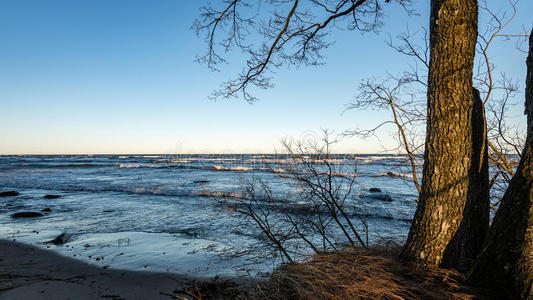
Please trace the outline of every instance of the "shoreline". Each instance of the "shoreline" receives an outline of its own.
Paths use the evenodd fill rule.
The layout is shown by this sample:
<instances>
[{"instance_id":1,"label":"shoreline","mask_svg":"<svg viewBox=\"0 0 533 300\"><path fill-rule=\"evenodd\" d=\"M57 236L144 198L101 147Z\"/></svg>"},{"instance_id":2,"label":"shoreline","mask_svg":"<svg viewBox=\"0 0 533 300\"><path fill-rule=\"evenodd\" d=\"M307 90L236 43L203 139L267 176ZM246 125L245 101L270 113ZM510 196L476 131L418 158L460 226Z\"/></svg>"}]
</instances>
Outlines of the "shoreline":
<instances>
[{"instance_id":1,"label":"shoreline","mask_svg":"<svg viewBox=\"0 0 533 300\"><path fill-rule=\"evenodd\" d=\"M61 255L56 252L17 242L0 239L0 299L95 299L99 298L118 299L170 299L172 295L186 295L182 288L194 282L195 278L177 274L147 271L135 271L105 268L93 265Z\"/></svg>"},{"instance_id":2,"label":"shoreline","mask_svg":"<svg viewBox=\"0 0 533 300\"><path fill-rule=\"evenodd\" d=\"M198 282L211 282L216 279L225 281L240 282L263 278L273 270L276 266L275 262L259 257L254 256L243 248L237 248L229 246L223 243L182 234L177 234L131 231L108 233L82 233L75 231L44 230L40 231L34 230L39 223L34 224L30 222L40 222L40 220L28 220L13 222L11 228L0 226L0 239L11 242L19 243L55 253L62 256L99 268L172 274L179 276L191 277ZM55 245L49 242L57 237L62 232L72 233L72 237L65 244Z\"/></svg>"}]
</instances>

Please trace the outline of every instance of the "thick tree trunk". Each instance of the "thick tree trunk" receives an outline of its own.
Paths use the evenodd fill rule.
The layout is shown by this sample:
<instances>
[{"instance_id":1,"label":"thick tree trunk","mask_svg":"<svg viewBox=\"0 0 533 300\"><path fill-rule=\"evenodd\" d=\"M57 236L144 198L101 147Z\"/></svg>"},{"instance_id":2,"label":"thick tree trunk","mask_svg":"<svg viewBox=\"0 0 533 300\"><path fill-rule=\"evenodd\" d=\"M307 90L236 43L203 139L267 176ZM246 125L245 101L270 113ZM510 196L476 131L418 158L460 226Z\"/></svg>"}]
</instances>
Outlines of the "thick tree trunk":
<instances>
[{"instance_id":1,"label":"thick tree trunk","mask_svg":"<svg viewBox=\"0 0 533 300\"><path fill-rule=\"evenodd\" d=\"M508 188L502 199L501 204L492 223L487 240L479 257L470 275L470 279L479 283L495 286L500 285L512 288L522 299L533 299L533 29L530 38L529 55L527 60L528 72L527 70L526 89L525 111L527 115L528 127L526 143L518 168L510 183Z\"/></svg>"},{"instance_id":2,"label":"thick tree trunk","mask_svg":"<svg viewBox=\"0 0 533 300\"><path fill-rule=\"evenodd\" d=\"M463 213L463 218L456 234L452 239L445 250L441 266L450 268L454 268L464 272L468 271L481 250L489 229L489 213L490 209L489 190L489 180L487 131L484 115L484 106L478 90L474 89L474 106L472 118L472 128L473 132L472 141L473 150L472 163L469 174L469 184L466 203Z\"/></svg>"},{"instance_id":3,"label":"thick tree trunk","mask_svg":"<svg viewBox=\"0 0 533 300\"><path fill-rule=\"evenodd\" d=\"M477 32L478 5L476 0L431 0L430 63L428 78L428 114L422 186L417 209L406 243L402 252L402 259L418 261L427 265L438 266L441 262L449 243L456 235L463 219L463 212L469 196L469 189L473 186L471 170L476 156L473 145L475 138L472 127L475 101L472 80ZM459 259L449 257L455 264ZM462 251L452 251L456 256Z\"/></svg>"}]
</instances>

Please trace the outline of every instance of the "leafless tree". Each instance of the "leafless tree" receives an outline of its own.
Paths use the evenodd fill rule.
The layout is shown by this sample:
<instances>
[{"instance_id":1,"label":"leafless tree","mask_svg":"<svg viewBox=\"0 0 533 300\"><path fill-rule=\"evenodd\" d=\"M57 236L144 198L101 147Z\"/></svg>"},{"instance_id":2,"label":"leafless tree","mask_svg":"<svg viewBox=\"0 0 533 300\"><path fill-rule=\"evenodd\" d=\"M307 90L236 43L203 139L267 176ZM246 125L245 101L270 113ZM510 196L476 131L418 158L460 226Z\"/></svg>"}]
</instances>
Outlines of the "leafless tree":
<instances>
[{"instance_id":1,"label":"leafless tree","mask_svg":"<svg viewBox=\"0 0 533 300\"><path fill-rule=\"evenodd\" d=\"M365 220L357 214L354 194L355 180L355 164L350 172L346 172L346 159L339 163L339 158L331 153L332 142L326 132L322 141L298 141L291 139L286 139L282 142L283 150L279 155L279 162L274 161L267 165L268 169L277 175L279 179L291 185L293 192L281 195L273 193L271 187L260 177L251 177L243 183L244 195L242 199L217 198L217 202L240 214L257 226L262 235L262 240L271 248L282 254L282 257L288 261L293 261L294 257L309 253L319 253L327 251L336 251L344 245L367 247L368 243L368 230Z\"/></svg>"},{"instance_id":2,"label":"leafless tree","mask_svg":"<svg viewBox=\"0 0 533 300\"><path fill-rule=\"evenodd\" d=\"M234 79L226 81L220 90L214 92L212 97L233 97L240 93L250 103L258 99L249 92L250 85L263 89L272 87L272 71L284 65L317 65L322 63L322 52L332 44L327 38L328 32L334 29L345 29L369 32L378 30L383 23L383 7L393 2L403 7L408 14L415 13L410 7L412 0L264 0L249 1L243 0L222 0L215 4L202 7L199 18L195 20L192 27L198 35L204 36L207 46L207 51L196 59L205 64L212 70L219 70L219 64L227 62L219 52L226 52L236 47L243 51L247 56L245 68ZM253 38L258 34L263 37L260 45L253 44ZM272 12L268 14L261 13L265 11Z\"/></svg>"},{"instance_id":3,"label":"leafless tree","mask_svg":"<svg viewBox=\"0 0 533 300\"><path fill-rule=\"evenodd\" d=\"M429 63L429 50L428 31L424 28L416 32L409 31L387 41L388 46L399 53L412 58L413 62L407 66L406 70L398 75L389 74L383 79L366 79L359 86L359 92L354 101L346 106L346 110L360 109L388 110L391 118L370 129L356 129L345 131L346 136L370 137L382 132L387 126L392 125L397 141L396 147L389 150L407 154L407 164L413 176L413 183L419 193L420 187L417 168L422 164L424 145L424 136L426 121L426 103L427 75ZM479 58L474 76L474 83L481 95L486 111L488 154L490 163L494 170L490 179L491 195L493 202L492 208L497 209L498 201L514 173L524 141L524 135L516 125L511 125L507 116L508 106L517 104L516 96L519 92L519 86L504 73L494 74L496 67L488 54L496 39L505 40L512 38L525 39L528 34L504 34L503 32L513 20L516 14L516 2L509 2L511 14L504 12L496 13L487 5L486 1L481 1L480 8L489 18L484 31L480 32L476 50Z\"/></svg>"}]
</instances>

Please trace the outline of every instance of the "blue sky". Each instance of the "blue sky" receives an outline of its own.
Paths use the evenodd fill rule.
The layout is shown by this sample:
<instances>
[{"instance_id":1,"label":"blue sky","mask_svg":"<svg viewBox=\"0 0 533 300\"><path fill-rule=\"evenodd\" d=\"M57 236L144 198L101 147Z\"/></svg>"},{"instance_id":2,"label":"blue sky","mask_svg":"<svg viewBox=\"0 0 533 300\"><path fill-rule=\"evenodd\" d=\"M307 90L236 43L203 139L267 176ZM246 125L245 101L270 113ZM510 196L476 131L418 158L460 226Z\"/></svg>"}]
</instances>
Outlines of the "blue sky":
<instances>
[{"instance_id":1,"label":"blue sky","mask_svg":"<svg viewBox=\"0 0 533 300\"><path fill-rule=\"evenodd\" d=\"M230 64L223 66L218 74L193 61L206 48L203 40L196 37L190 27L204 1L192 0L127 1L109 0L80 1L0 0L0 154L135 153L217 153L274 152L283 137L299 137L319 133L323 127L339 133L350 128L373 126L388 117L385 112L350 112L342 114L344 107L357 93L357 84L364 78L399 72L409 63L383 43L389 33L393 35L428 23L429 1L416 1L415 8L421 16L408 18L398 7L392 6L386 10L386 24L379 35L345 31L332 31L331 38L336 43L324 52L326 64L318 67L284 68L277 70L274 89L256 92L261 101L251 105L240 99L211 101L207 97L221 82L234 76L243 67L237 53L229 54ZM522 85L525 78L525 54L514 50L515 43L498 41L491 53L500 71L505 71ZM391 136L385 131L380 137L368 140L348 139L339 144L335 151L355 153L376 153L391 145ZM508 33L521 32L522 25L529 29L532 24L533 1L523 0L518 4L519 12ZM518 106L513 109L513 115L522 123L522 108ZM490 0L489 5L502 5L502 0Z\"/></svg>"}]
</instances>

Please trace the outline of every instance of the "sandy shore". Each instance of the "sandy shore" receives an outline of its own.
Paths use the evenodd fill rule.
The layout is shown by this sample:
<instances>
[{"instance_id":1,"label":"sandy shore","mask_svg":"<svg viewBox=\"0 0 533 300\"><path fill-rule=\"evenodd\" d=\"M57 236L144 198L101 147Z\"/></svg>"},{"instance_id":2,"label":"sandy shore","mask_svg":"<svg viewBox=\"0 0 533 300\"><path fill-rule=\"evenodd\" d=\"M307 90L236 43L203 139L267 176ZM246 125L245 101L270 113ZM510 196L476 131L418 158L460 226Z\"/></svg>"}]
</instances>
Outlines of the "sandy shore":
<instances>
[{"instance_id":1,"label":"sandy shore","mask_svg":"<svg viewBox=\"0 0 533 300\"><path fill-rule=\"evenodd\" d=\"M105 269L101 267L87 264L52 252L23 244L6 240L0 240L0 299L172 299L167 294L179 293L183 284L187 285L188 280L182 276L172 274Z\"/></svg>"}]
</instances>

